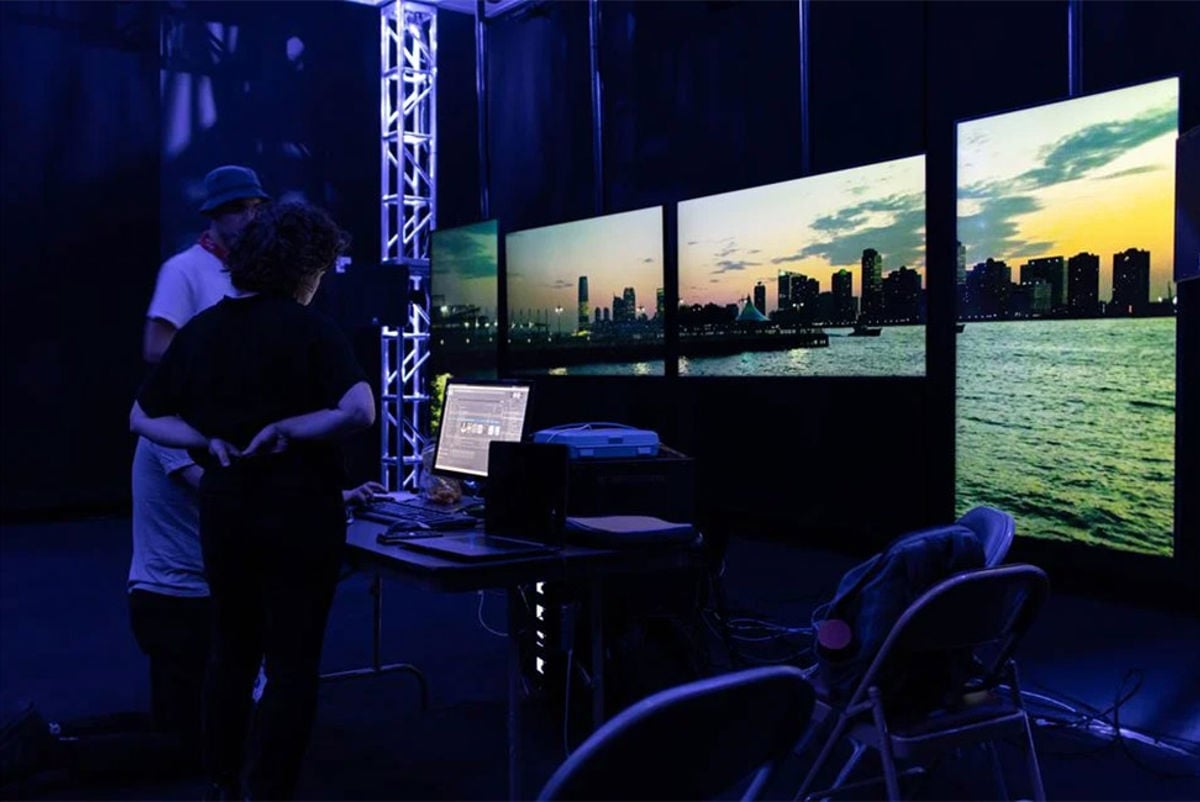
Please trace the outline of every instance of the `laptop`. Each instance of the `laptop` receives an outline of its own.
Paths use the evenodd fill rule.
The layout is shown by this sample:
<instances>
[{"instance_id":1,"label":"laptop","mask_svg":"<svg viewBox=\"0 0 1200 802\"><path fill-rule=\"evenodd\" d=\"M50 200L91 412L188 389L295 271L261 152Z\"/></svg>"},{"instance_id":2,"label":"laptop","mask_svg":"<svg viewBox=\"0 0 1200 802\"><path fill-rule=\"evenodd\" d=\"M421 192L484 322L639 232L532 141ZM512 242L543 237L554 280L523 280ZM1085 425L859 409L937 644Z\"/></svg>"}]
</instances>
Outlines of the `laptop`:
<instances>
[{"instance_id":1,"label":"laptop","mask_svg":"<svg viewBox=\"0 0 1200 802\"><path fill-rule=\"evenodd\" d=\"M465 561L495 560L554 553L562 547L567 504L567 473L569 449L564 444L494 441L490 446L489 465L483 533L452 534L403 542L404 547L417 551Z\"/></svg>"}]
</instances>

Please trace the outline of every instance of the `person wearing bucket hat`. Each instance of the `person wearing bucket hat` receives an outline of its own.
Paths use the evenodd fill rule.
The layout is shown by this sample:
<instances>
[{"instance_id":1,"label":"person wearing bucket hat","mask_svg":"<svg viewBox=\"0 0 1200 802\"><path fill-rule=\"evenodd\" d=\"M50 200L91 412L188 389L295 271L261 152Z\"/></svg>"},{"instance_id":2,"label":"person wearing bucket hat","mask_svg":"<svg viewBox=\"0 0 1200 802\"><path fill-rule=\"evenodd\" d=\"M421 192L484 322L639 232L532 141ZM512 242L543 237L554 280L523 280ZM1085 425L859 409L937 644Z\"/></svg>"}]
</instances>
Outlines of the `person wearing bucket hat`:
<instances>
[{"instance_id":1,"label":"person wearing bucket hat","mask_svg":"<svg viewBox=\"0 0 1200 802\"><path fill-rule=\"evenodd\" d=\"M168 752L179 757L185 766L193 766L200 750L200 697L209 649L210 594L200 549L197 489L203 471L186 450L165 447L139 436L135 449L132 470L132 555L127 583L131 626L139 646L149 659L153 729L170 739ZM198 241L161 264L146 317L142 355L148 363L157 364L179 331L191 318L229 296L238 296L223 262L235 238L254 217L258 206L269 199L253 169L227 164L211 170L204 179L205 197L199 210L209 221Z\"/></svg>"},{"instance_id":2,"label":"person wearing bucket hat","mask_svg":"<svg viewBox=\"0 0 1200 802\"><path fill-rule=\"evenodd\" d=\"M205 472L199 489L200 537L214 620L212 650L204 686L203 756L211 786L208 799L293 799L316 713L319 666L325 627L337 583L346 534L343 441L374 423L375 405L370 385L346 335L334 321L309 307L322 278L344 250L348 238L326 212L303 202L270 204L236 239L227 261L230 278L246 294L226 299L192 319L178 334L159 365L142 386L130 411L130 429L163 445L187 447ZM251 705L252 687L260 669L265 680L258 703ZM243 388L236 394L212 392L222 386Z\"/></svg>"},{"instance_id":3,"label":"person wearing bucket hat","mask_svg":"<svg viewBox=\"0 0 1200 802\"><path fill-rule=\"evenodd\" d=\"M191 317L229 295L236 295L222 264L234 239L254 216L257 207L270 199L254 170L240 165L224 165L211 170L204 179L204 199L198 210L209 219L209 224L196 243L167 260L160 268L153 296L148 310L143 340L143 354L146 361L154 364L159 361L174 335Z\"/></svg>"}]
</instances>

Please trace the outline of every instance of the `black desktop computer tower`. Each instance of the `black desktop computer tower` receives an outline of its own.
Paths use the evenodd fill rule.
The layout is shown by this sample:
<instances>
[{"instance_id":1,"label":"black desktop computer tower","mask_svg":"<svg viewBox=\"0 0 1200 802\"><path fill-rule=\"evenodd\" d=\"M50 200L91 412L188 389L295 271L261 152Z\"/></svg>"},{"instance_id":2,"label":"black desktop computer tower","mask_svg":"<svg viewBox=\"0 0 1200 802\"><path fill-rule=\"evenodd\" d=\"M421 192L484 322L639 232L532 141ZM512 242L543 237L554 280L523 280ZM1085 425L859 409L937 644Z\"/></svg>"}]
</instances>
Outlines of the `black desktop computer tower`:
<instances>
[{"instance_id":1,"label":"black desktop computer tower","mask_svg":"<svg viewBox=\"0 0 1200 802\"><path fill-rule=\"evenodd\" d=\"M699 607L705 578L691 569L668 574L632 573L606 578L599 598L604 628L606 679L606 711L609 716L650 692L700 676L706 655L696 652L703 638ZM592 669L591 599L585 585L565 582L546 582L521 588L528 614L520 643L525 684L542 703L542 709L554 717L566 716L572 727L586 725L591 718L589 676ZM695 523L694 460L666 447L655 457L572 459L568 465L568 512L569 516L644 515L675 522Z\"/></svg>"}]
</instances>

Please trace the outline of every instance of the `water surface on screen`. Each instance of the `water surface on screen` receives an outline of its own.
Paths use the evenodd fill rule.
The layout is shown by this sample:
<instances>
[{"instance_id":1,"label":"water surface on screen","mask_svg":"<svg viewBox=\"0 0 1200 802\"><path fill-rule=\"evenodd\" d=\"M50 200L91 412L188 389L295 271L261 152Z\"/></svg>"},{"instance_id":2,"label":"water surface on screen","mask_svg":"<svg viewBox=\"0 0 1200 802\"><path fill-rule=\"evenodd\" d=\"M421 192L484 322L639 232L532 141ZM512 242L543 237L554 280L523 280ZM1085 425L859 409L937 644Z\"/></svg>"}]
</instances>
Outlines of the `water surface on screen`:
<instances>
[{"instance_id":1,"label":"water surface on screen","mask_svg":"<svg viewBox=\"0 0 1200 802\"><path fill-rule=\"evenodd\" d=\"M914 156L681 202L678 208L680 376L804 376L925 375L925 157Z\"/></svg>"},{"instance_id":2,"label":"water surface on screen","mask_svg":"<svg viewBox=\"0 0 1200 802\"><path fill-rule=\"evenodd\" d=\"M959 512L981 503L1001 507L1016 516L1019 534L1168 557L1173 551L1175 371L1175 311L1171 281L1174 257L1175 144L1178 130L1178 79L1170 79L959 123L957 130L958 198L958 291L956 483Z\"/></svg>"}]
</instances>

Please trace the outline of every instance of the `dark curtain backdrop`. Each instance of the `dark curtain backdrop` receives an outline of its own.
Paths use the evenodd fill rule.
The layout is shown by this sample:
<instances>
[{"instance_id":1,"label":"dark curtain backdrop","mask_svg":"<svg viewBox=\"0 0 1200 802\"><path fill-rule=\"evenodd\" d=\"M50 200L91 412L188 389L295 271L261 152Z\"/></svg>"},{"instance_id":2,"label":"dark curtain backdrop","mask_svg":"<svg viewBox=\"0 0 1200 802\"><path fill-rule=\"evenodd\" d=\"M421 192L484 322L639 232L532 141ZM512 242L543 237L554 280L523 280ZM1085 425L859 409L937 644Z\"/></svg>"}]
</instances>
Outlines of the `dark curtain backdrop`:
<instances>
[{"instance_id":1,"label":"dark curtain backdrop","mask_svg":"<svg viewBox=\"0 0 1200 802\"><path fill-rule=\"evenodd\" d=\"M207 223L197 212L205 172L230 162L252 165L275 198L300 197L328 208L354 238L346 273L328 277L317 302L353 336L371 380L378 384L378 334L365 332L375 293L368 291L379 252L379 132L378 11L370 6L333 1L289 4L237 3L0 3L3 104L3 248L0 311L4 350L0 508L5 517L107 512L127 506L133 440L128 432L128 410L144 371L140 350L144 316L161 259L193 241ZM362 433L350 445L353 478L378 477L378 433ZM165 63L159 56L160 14L169 17L170 46Z\"/></svg>"},{"instance_id":2,"label":"dark curtain backdrop","mask_svg":"<svg viewBox=\"0 0 1200 802\"><path fill-rule=\"evenodd\" d=\"M798 3L633 2L601 3L601 70L604 81L604 147L606 212L645 207L766 183L801 175L799 98Z\"/></svg>"},{"instance_id":3,"label":"dark curtain backdrop","mask_svg":"<svg viewBox=\"0 0 1200 802\"><path fill-rule=\"evenodd\" d=\"M3 353L0 507L5 511L102 506L128 497L129 459L128 409L141 374L140 341L143 314L159 253L157 29L152 4L106 4L0 3L0 156L3 206L0 242L0 328Z\"/></svg>"},{"instance_id":4,"label":"dark curtain backdrop","mask_svg":"<svg viewBox=\"0 0 1200 802\"><path fill-rule=\"evenodd\" d=\"M353 235L351 256L355 265L379 260L379 93L378 10L336 0L288 4L284 14L279 4L267 2L193 2L163 10L169 44L162 77L162 208L161 247L164 258L191 244L208 222L196 212L202 199L204 174L218 164L237 163L256 168L268 192L278 199L302 199L324 207Z\"/></svg>"},{"instance_id":5,"label":"dark curtain backdrop","mask_svg":"<svg viewBox=\"0 0 1200 802\"><path fill-rule=\"evenodd\" d=\"M588 4L583 2L535 3L512 14L489 21L488 90L488 124L490 132L490 191L493 216L501 216L506 231L588 217L594 215L588 33ZM446 97L444 101L465 109L472 99Z\"/></svg>"},{"instance_id":6,"label":"dark curtain backdrop","mask_svg":"<svg viewBox=\"0 0 1200 802\"><path fill-rule=\"evenodd\" d=\"M475 47L474 16L458 12L439 10L437 17L439 58L437 81L438 102L437 107L438 152L437 177L437 226L442 229L477 222L481 219L478 127L479 116L476 98Z\"/></svg>"}]
</instances>

